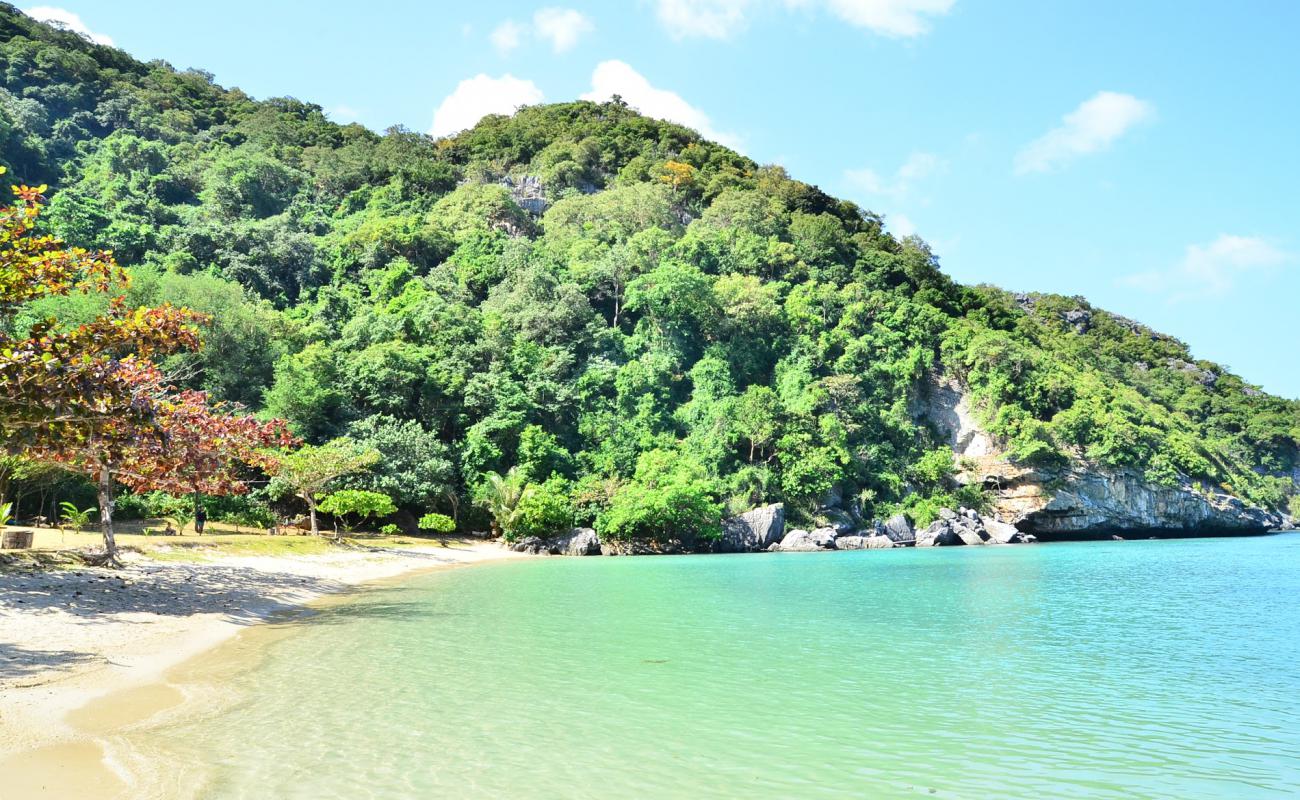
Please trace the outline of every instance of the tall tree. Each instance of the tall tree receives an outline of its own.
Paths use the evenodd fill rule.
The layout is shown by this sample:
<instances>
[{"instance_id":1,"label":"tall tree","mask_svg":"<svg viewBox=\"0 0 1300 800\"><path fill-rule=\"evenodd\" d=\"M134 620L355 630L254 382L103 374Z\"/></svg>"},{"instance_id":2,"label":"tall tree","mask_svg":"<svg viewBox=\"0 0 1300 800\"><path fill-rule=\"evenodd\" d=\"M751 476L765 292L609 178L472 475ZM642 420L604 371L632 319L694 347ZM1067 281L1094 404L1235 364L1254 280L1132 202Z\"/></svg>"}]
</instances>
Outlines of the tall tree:
<instances>
[{"instance_id":1,"label":"tall tree","mask_svg":"<svg viewBox=\"0 0 1300 800\"><path fill-rule=\"evenodd\" d=\"M304 446L296 450L274 456L269 466L276 488L290 492L304 501L308 507L312 534L319 535L319 529L317 516L319 496L340 478L366 469L379 462L380 454L375 450L362 448L347 439L336 439L319 446Z\"/></svg>"}]
</instances>

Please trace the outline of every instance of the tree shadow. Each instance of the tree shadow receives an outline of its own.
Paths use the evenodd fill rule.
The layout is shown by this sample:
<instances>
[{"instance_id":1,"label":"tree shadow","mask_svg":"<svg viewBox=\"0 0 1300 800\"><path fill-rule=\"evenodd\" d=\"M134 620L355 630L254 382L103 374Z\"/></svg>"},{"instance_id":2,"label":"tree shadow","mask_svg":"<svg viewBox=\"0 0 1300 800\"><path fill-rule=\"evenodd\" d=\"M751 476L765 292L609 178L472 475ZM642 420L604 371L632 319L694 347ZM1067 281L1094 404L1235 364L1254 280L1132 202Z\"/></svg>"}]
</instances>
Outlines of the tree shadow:
<instances>
[{"instance_id":1,"label":"tree shadow","mask_svg":"<svg viewBox=\"0 0 1300 800\"><path fill-rule=\"evenodd\" d=\"M64 671L102 658L92 653L69 650L45 650L31 649L7 642L0 642L0 685L9 684L21 684L26 678L47 673L53 670Z\"/></svg>"},{"instance_id":2,"label":"tree shadow","mask_svg":"<svg viewBox=\"0 0 1300 800\"><path fill-rule=\"evenodd\" d=\"M291 609L315 595L331 593L349 588L345 583L325 578L268 572L236 566L168 564L130 564L121 569L86 568L8 572L0 589L0 611L12 612L58 610L75 615L86 624L127 622L120 615L140 612L173 617L215 612L238 624L250 624Z\"/></svg>"}]
</instances>

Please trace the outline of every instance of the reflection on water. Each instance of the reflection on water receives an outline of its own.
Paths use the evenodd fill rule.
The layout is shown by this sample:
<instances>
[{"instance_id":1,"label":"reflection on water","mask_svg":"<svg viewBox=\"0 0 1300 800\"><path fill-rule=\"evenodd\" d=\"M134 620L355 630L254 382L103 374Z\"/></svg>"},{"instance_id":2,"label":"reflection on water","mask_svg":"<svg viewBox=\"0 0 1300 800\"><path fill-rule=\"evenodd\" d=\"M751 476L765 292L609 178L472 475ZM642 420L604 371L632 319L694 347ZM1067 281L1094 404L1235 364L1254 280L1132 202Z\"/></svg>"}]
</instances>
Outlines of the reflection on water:
<instances>
[{"instance_id":1,"label":"reflection on water","mask_svg":"<svg viewBox=\"0 0 1300 800\"><path fill-rule=\"evenodd\" d=\"M154 734L212 774L205 798L623 797L1276 797L1300 793L1300 616L1290 607L1300 592L1300 534L1264 538L1090 543L995 548L639 558L549 559L430 574L290 622L238 679L243 699L217 717Z\"/></svg>"}]
</instances>

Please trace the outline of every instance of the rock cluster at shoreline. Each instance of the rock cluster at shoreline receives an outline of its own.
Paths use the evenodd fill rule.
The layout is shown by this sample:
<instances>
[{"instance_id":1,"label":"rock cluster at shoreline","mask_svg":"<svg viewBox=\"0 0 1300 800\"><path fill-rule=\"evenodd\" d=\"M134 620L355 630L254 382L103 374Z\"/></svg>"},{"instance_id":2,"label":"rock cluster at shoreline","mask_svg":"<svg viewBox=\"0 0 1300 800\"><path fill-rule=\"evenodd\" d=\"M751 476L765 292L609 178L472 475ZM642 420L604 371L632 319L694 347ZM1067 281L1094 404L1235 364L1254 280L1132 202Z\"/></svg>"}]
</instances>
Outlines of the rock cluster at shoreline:
<instances>
[{"instance_id":1,"label":"rock cluster at shoreline","mask_svg":"<svg viewBox=\"0 0 1300 800\"><path fill-rule=\"evenodd\" d=\"M919 547L1030 543L1038 539L1009 524L966 508L941 510L939 519L918 530L903 513L884 520L875 520L866 525L855 524L852 516L846 513L831 514L835 509L823 509L817 517L830 523L811 529L785 529L784 505L776 502L724 520L722 537L703 548L689 547L680 542L603 542L592 528L576 528L553 538L528 537L512 543L511 549L521 553L575 556L672 554L690 552L803 552L825 550L862 550L914 546Z\"/></svg>"}]
</instances>

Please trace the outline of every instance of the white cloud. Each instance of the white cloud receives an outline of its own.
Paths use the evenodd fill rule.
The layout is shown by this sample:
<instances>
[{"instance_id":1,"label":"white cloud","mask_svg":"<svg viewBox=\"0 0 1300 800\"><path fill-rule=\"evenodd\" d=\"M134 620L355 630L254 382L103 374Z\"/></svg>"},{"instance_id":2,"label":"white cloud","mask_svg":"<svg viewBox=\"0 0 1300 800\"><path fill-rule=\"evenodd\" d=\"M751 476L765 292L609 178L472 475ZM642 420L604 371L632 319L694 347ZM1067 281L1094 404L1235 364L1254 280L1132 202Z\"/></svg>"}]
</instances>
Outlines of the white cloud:
<instances>
[{"instance_id":1,"label":"white cloud","mask_svg":"<svg viewBox=\"0 0 1300 800\"><path fill-rule=\"evenodd\" d=\"M496 50L503 56L508 54L519 46L525 30L523 26L513 20L508 19L499 24L489 35L489 39Z\"/></svg>"},{"instance_id":2,"label":"white cloud","mask_svg":"<svg viewBox=\"0 0 1300 800\"><path fill-rule=\"evenodd\" d=\"M572 49L583 35L594 30L594 25L588 17L574 9L552 8L539 9L534 15L533 24L538 36L549 41L556 54Z\"/></svg>"},{"instance_id":3,"label":"white cloud","mask_svg":"<svg viewBox=\"0 0 1300 800\"><path fill-rule=\"evenodd\" d=\"M929 31L929 18L947 14L956 0L783 0L780 4L789 11L822 7L833 16L855 27L863 28L878 34L893 37L916 37ZM694 37L725 39L745 27L749 12L760 3L755 0L657 0L656 11L658 19L675 39Z\"/></svg>"},{"instance_id":4,"label":"white cloud","mask_svg":"<svg viewBox=\"0 0 1300 800\"><path fill-rule=\"evenodd\" d=\"M25 14L39 21L57 23L70 30L83 35L99 45L113 46L114 42L109 36L92 31L82 20L79 15L65 9L51 6L37 6L23 10Z\"/></svg>"},{"instance_id":5,"label":"white cloud","mask_svg":"<svg viewBox=\"0 0 1300 800\"><path fill-rule=\"evenodd\" d=\"M704 112L688 103L679 95L672 91L654 87L647 79L626 63L615 59L599 63L592 74L592 90L582 95L581 99L599 102L607 101L614 95L619 95L631 106L646 115L670 121L695 129L704 136L734 149L740 148L740 138L733 134L717 130Z\"/></svg>"},{"instance_id":6,"label":"white cloud","mask_svg":"<svg viewBox=\"0 0 1300 800\"><path fill-rule=\"evenodd\" d=\"M484 74L480 74L472 78L461 81L453 92L444 99L435 111L430 134L436 137L448 136L471 127L488 114L511 114L520 106L540 103L544 98L543 92L530 80L515 78L508 73L497 79Z\"/></svg>"},{"instance_id":7,"label":"white cloud","mask_svg":"<svg viewBox=\"0 0 1300 800\"><path fill-rule=\"evenodd\" d=\"M894 37L916 37L929 31L929 17L946 15L956 0L826 0L826 6L832 14L854 26L868 29L877 34Z\"/></svg>"},{"instance_id":8,"label":"white cloud","mask_svg":"<svg viewBox=\"0 0 1300 800\"><path fill-rule=\"evenodd\" d=\"M1188 299L1221 296L1232 289L1238 277L1249 272L1276 267L1294 260L1293 255L1277 248L1261 238L1222 234L1212 242L1204 245L1189 245L1181 262L1167 269L1129 275L1121 279L1122 284L1149 292L1166 294L1171 303Z\"/></svg>"},{"instance_id":9,"label":"white cloud","mask_svg":"<svg viewBox=\"0 0 1300 800\"><path fill-rule=\"evenodd\" d=\"M900 238L904 238L916 234L916 227L910 218L902 214L896 214L887 215L887 226L894 235Z\"/></svg>"},{"instance_id":10,"label":"white cloud","mask_svg":"<svg viewBox=\"0 0 1300 800\"><path fill-rule=\"evenodd\" d=\"M943 172L947 167L947 162L935 154L923 152L913 152L892 176L886 177L871 168L848 170L844 173L846 181L855 189L865 194L885 197L895 201L905 200L912 194L916 183Z\"/></svg>"},{"instance_id":11,"label":"white cloud","mask_svg":"<svg viewBox=\"0 0 1300 800\"><path fill-rule=\"evenodd\" d=\"M1134 126L1154 117L1155 111L1151 104L1128 94L1103 91L1082 103L1073 111L1063 117L1062 124L1023 148L1015 157L1014 170L1016 174L1050 171L1080 156L1104 150Z\"/></svg>"},{"instance_id":12,"label":"white cloud","mask_svg":"<svg viewBox=\"0 0 1300 800\"><path fill-rule=\"evenodd\" d=\"M725 39L744 26L746 13L752 4L752 0L657 0L656 13L659 20L673 38L678 39L693 37Z\"/></svg>"}]
</instances>

